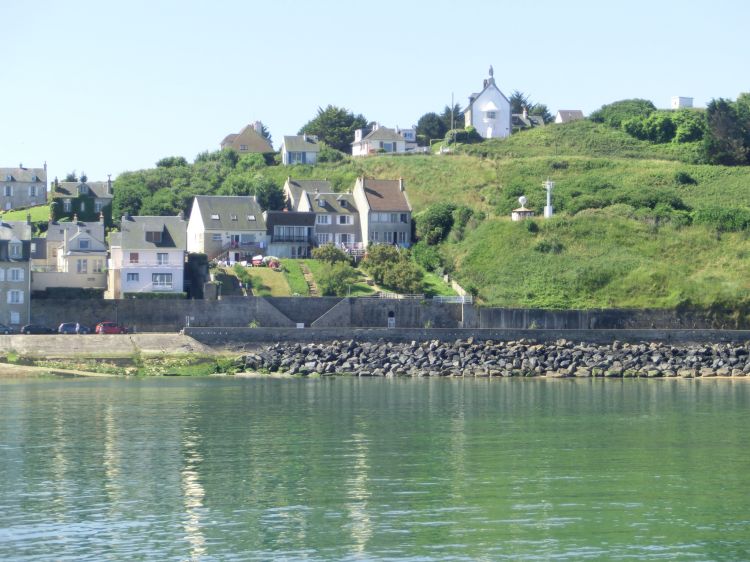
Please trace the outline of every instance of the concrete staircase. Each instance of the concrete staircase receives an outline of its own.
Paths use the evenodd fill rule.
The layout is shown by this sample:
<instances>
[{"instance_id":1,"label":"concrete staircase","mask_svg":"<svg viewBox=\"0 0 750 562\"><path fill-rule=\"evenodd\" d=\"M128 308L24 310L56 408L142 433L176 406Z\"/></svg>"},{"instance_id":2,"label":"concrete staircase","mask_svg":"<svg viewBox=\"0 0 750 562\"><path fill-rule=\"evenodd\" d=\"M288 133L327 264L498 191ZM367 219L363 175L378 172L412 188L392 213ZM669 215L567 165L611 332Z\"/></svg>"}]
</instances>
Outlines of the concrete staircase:
<instances>
[{"instance_id":1,"label":"concrete staircase","mask_svg":"<svg viewBox=\"0 0 750 562\"><path fill-rule=\"evenodd\" d=\"M303 274L305 280L308 286L309 290L310 296L315 297L321 296L320 295L318 288L315 282L312 274L308 267L303 261L298 262Z\"/></svg>"}]
</instances>

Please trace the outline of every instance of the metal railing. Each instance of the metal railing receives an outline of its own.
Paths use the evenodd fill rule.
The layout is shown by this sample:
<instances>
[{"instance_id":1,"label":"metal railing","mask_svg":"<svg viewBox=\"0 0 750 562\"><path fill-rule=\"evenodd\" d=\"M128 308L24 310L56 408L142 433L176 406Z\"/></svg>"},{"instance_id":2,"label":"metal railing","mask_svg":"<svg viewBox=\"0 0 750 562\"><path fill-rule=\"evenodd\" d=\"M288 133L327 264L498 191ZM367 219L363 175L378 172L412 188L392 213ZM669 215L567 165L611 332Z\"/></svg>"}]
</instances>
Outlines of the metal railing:
<instances>
[{"instance_id":1,"label":"metal railing","mask_svg":"<svg viewBox=\"0 0 750 562\"><path fill-rule=\"evenodd\" d=\"M473 297L470 295L463 296L435 296L431 298L435 302L442 303L473 304Z\"/></svg>"}]
</instances>

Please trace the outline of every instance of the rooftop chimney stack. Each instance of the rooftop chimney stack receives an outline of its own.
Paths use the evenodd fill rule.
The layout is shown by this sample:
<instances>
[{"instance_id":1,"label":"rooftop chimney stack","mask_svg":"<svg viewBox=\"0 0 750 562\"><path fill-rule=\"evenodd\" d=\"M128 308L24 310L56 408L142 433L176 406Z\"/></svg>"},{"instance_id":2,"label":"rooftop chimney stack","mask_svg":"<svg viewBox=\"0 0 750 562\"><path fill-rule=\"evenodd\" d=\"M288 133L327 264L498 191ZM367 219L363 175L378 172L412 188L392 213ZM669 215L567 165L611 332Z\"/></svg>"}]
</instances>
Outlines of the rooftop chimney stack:
<instances>
[{"instance_id":1,"label":"rooftop chimney stack","mask_svg":"<svg viewBox=\"0 0 750 562\"><path fill-rule=\"evenodd\" d=\"M403 178L399 178L399 188L403 193L404 189Z\"/></svg>"},{"instance_id":2,"label":"rooftop chimney stack","mask_svg":"<svg viewBox=\"0 0 750 562\"><path fill-rule=\"evenodd\" d=\"M111 195L112 193L112 185L111 174L108 174L107 187L107 194Z\"/></svg>"}]
</instances>

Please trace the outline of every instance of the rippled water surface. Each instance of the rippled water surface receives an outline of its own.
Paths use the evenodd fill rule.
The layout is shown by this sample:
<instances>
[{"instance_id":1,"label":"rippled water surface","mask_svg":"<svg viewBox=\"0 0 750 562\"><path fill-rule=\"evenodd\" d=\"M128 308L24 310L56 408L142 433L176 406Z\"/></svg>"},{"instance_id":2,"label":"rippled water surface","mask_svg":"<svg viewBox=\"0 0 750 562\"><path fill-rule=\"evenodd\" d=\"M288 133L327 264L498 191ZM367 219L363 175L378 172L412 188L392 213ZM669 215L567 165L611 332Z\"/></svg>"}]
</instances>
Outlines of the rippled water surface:
<instances>
[{"instance_id":1,"label":"rippled water surface","mask_svg":"<svg viewBox=\"0 0 750 562\"><path fill-rule=\"evenodd\" d=\"M0 378L0 560L546 560L617 559L638 560L745 560L750 556L750 381L479 380L273 379L20 380Z\"/></svg>"}]
</instances>

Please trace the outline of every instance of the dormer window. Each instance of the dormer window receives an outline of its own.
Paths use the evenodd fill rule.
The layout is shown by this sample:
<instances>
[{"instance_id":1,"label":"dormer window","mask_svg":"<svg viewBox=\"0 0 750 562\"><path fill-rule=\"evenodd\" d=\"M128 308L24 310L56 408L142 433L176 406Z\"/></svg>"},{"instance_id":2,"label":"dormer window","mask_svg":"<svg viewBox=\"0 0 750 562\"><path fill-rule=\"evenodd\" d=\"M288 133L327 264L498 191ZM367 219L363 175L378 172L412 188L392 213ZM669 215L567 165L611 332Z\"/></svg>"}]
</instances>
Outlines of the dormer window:
<instances>
[{"instance_id":1,"label":"dormer window","mask_svg":"<svg viewBox=\"0 0 750 562\"><path fill-rule=\"evenodd\" d=\"M320 197L317 201L319 207L324 208L325 208L325 200L321 198Z\"/></svg>"},{"instance_id":2,"label":"dormer window","mask_svg":"<svg viewBox=\"0 0 750 562\"><path fill-rule=\"evenodd\" d=\"M162 241L162 232L160 231L147 231L146 234L146 241L148 242L157 243L161 243Z\"/></svg>"},{"instance_id":3,"label":"dormer window","mask_svg":"<svg viewBox=\"0 0 750 562\"><path fill-rule=\"evenodd\" d=\"M238 216L233 214L232 216L231 214L231 220L234 221L238 221Z\"/></svg>"},{"instance_id":4,"label":"dormer window","mask_svg":"<svg viewBox=\"0 0 750 562\"><path fill-rule=\"evenodd\" d=\"M347 206L347 201L344 199L343 198L340 202L340 205L344 208L348 207Z\"/></svg>"},{"instance_id":5,"label":"dormer window","mask_svg":"<svg viewBox=\"0 0 750 562\"><path fill-rule=\"evenodd\" d=\"M494 111L487 111L486 114L487 119L496 119L496 112Z\"/></svg>"},{"instance_id":6,"label":"dormer window","mask_svg":"<svg viewBox=\"0 0 750 562\"><path fill-rule=\"evenodd\" d=\"M90 248L90 240L86 239L83 239L79 241L79 249L84 250L86 250Z\"/></svg>"},{"instance_id":7,"label":"dormer window","mask_svg":"<svg viewBox=\"0 0 750 562\"><path fill-rule=\"evenodd\" d=\"M84 184L78 186L78 193L79 195L83 195L87 193L88 191L88 186L87 186Z\"/></svg>"},{"instance_id":8,"label":"dormer window","mask_svg":"<svg viewBox=\"0 0 750 562\"><path fill-rule=\"evenodd\" d=\"M12 242L9 244L10 258L21 258L22 254L22 248L20 242Z\"/></svg>"},{"instance_id":9,"label":"dormer window","mask_svg":"<svg viewBox=\"0 0 750 562\"><path fill-rule=\"evenodd\" d=\"M13 179L12 175L8 174L7 176L6 174L5 181L13 181Z\"/></svg>"},{"instance_id":10,"label":"dormer window","mask_svg":"<svg viewBox=\"0 0 750 562\"><path fill-rule=\"evenodd\" d=\"M256 221L256 219L255 215L247 215L247 220L250 221Z\"/></svg>"},{"instance_id":11,"label":"dormer window","mask_svg":"<svg viewBox=\"0 0 750 562\"><path fill-rule=\"evenodd\" d=\"M37 182L39 181L38 176L34 175L31 176L31 181L33 182Z\"/></svg>"},{"instance_id":12,"label":"dormer window","mask_svg":"<svg viewBox=\"0 0 750 562\"><path fill-rule=\"evenodd\" d=\"M211 219L214 220L219 220L219 214L211 214Z\"/></svg>"}]
</instances>

